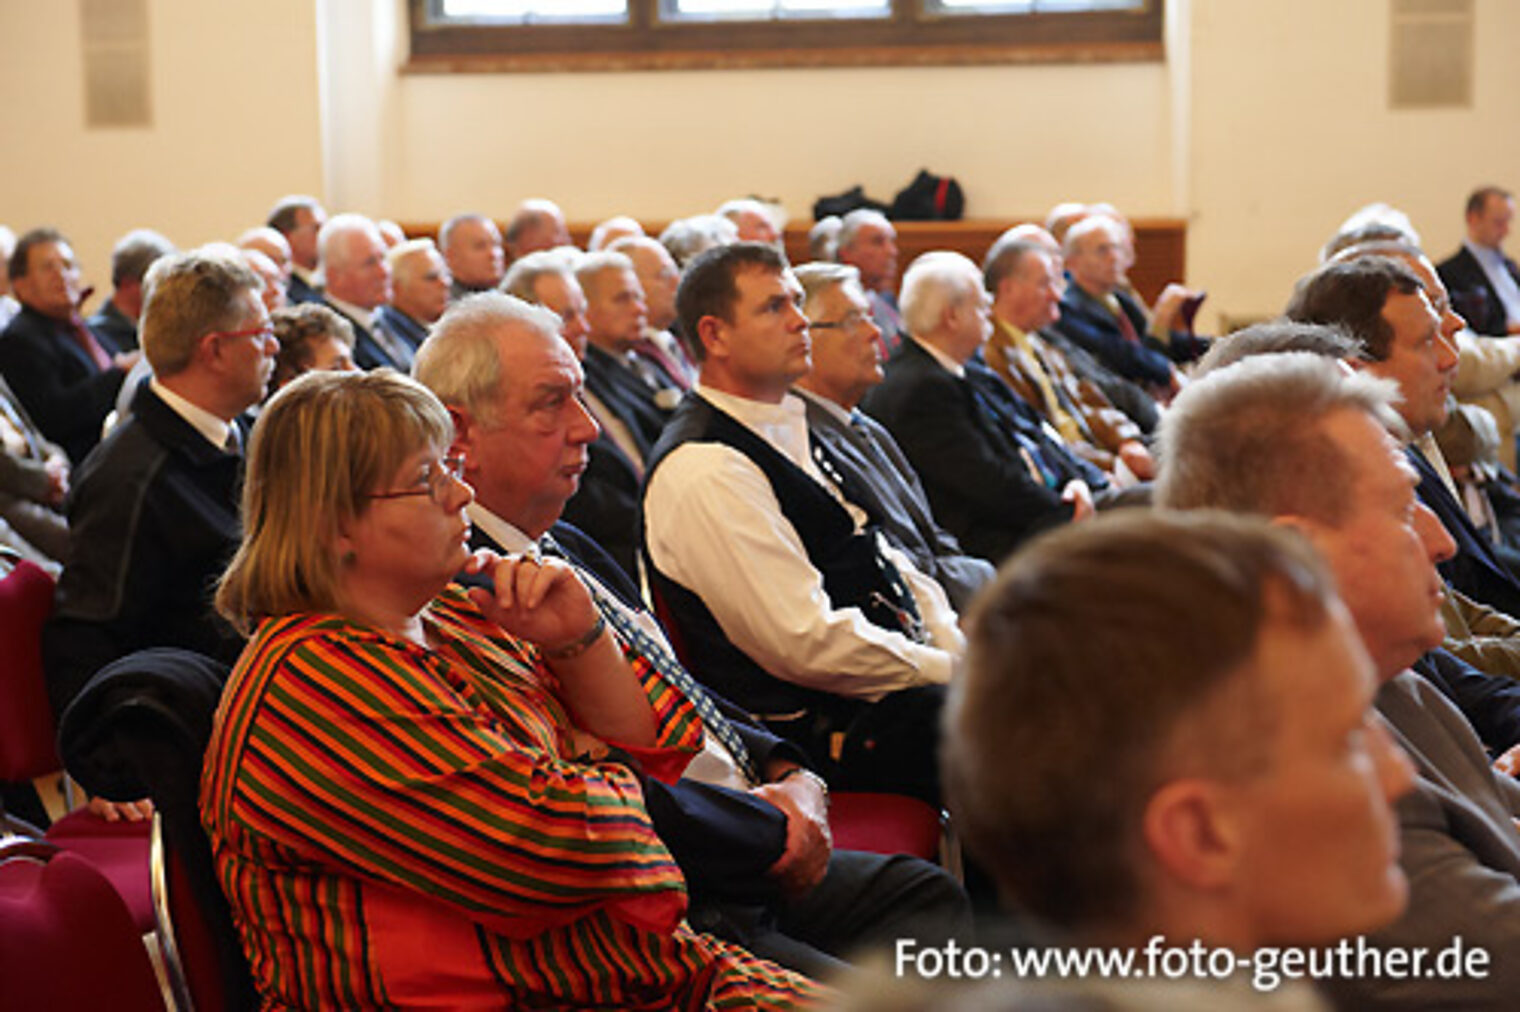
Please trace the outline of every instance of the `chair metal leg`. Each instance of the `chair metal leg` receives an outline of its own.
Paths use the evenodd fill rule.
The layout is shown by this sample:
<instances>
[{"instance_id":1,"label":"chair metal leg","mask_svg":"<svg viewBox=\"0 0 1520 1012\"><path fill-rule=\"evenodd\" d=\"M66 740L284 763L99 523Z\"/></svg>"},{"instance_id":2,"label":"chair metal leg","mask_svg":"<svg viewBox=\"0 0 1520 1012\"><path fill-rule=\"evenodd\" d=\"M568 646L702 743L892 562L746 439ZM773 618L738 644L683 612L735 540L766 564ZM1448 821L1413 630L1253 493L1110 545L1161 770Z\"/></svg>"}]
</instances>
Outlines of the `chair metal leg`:
<instances>
[{"instance_id":1,"label":"chair metal leg","mask_svg":"<svg viewBox=\"0 0 1520 1012\"><path fill-rule=\"evenodd\" d=\"M161 815L156 810L153 817L150 850L150 864L151 886L155 917L155 935L167 979L165 998L166 1007L177 1012L194 1012L194 1003L191 997L184 965L176 942L168 892L168 874Z\"/></svg>"}]
</instances>

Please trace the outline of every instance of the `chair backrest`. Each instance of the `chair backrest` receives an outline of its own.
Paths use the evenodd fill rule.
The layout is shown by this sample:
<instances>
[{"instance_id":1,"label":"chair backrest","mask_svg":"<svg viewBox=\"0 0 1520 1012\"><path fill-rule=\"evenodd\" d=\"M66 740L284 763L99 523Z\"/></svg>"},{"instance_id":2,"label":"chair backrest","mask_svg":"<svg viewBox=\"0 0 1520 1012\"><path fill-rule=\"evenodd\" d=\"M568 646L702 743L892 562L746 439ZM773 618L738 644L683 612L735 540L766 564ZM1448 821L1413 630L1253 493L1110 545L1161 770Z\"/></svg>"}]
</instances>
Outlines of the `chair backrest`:
<instances>
[{"instance_id":1,"label":"chair backrest","mask_svg":"<svg viewBox=\"0 0 1520 1012\"><path fill-rule=\"evenodd\" d=\"M41 630L52 609L54 582L44 570L30 561L19 560L0 581L0 672L0 781L25 782L61 768L55 744L55 720L47 694L41 654Z\"/></svg>"},{"instance_id":2,"label":"chair backrest","mask_svg":"<svg viewBox=\"0 0 1520 1012\"><path fill-rule=\"evenodd\" d=\"M114 887L87 860L44 844L29 842L0 847L0 1009L55 1009L61 1012L106 1009L116 1012L161 1012L166 1007L142 938Z\"/></svg>"},{"instance_id":3,"label":"chair backrest","mask_svg":"<svg viewBox=\"0 0 1520 1012\"><path fill-rule=\"evenodd\" d=\"M155 874L155 900L162 920L166 913L182 966L170 972L182 974L196 1008L240 1010L258 1007L251 977L228 905L216 879L210 847L199 820L198 801L201 764L222 689L229 672L225 665L189 651L154 647L128 655L100 669L65 712L60 724L59 743L69 770L86 789L112 797L150 796L161 818L162 874Z\"/></svg>"}]
</instances>

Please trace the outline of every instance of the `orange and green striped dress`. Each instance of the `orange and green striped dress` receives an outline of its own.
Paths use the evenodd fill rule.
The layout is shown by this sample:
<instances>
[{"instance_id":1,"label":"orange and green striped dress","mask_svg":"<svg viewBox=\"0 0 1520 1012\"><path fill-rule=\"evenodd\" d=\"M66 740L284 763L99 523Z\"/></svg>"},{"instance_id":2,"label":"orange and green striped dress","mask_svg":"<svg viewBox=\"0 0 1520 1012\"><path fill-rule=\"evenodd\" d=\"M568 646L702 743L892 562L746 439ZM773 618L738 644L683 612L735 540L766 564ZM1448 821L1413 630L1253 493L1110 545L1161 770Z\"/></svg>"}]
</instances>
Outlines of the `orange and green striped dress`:
<instances>
[{"instance_id":1,"label":"orange and green striped dress","mask_svg":"<svg viewBox=\"0 0 1520 1012\"><path fill-rule=\"evenodd\" d=\"M685 884L674 860L653 831L637 780L624 765L573 758L570 720L536 651L488 622L458 588L450 587L423 614L438 648L431 650L329 613L265 620L241 657L226 690L204 764L201 807L218 868L266 1009L362 1009L412 1006L623 1009L794 1008L808 1005L822 993L815 983L685 925ZM683 696L646 677L659 729L657 747L639 757L676 770L701 743L701 722Z\"/></svg>"}]
</instances>

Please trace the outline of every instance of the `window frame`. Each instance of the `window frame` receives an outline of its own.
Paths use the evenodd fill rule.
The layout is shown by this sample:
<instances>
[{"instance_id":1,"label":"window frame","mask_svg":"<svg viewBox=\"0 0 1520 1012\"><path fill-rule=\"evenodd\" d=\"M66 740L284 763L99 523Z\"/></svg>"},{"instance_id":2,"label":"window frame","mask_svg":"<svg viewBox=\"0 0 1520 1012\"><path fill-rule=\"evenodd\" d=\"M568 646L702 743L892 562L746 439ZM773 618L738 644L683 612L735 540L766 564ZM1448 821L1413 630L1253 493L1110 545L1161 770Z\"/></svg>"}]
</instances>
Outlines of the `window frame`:
<instances>
[{"instance_id":1,"label":"window frame","mask_svg":"<svg viewBox=\"0 0 1520 1012\"><path fill-rule=\"evenodd\" d=\"M1164 0L1145 0L1140 10L993 14L928 13L922 0L892 0L893 14L885 19L829 18L757 22L671 23L656 18L659 0L629 0L630 19L627 24L456 25L434 23L439 0L409 0L411 48L406 73L720 68L725 67L926 65L1031 62L1152 61L1162 60ZM846 30L851 41L843 46L837 41Z\"/></svg>"}]
</instances>

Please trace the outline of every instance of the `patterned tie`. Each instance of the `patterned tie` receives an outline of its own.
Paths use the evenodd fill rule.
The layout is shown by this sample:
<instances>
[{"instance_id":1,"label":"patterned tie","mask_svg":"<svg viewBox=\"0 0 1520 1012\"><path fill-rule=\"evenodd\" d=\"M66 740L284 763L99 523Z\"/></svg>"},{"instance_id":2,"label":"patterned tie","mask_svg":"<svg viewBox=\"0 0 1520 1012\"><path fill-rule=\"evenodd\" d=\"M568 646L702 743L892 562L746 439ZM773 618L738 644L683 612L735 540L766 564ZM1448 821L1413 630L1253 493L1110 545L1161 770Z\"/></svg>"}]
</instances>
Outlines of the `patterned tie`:
<instances>
[{"instance_id":1,"label":"patterned tie","mask_svg":"<svg viewBox=\"0 0 1520 1012\"><path fill-rule=\"evenodd\" d=\"M688 698L701 718L705 727L730 753L750 783L761 783L752 757L732 724L716 707L707 693L685 669L665 645L645 632L623 604L601 589L599 582L572 560L549 534L545 534L538 541L541 552L570 562L582 579L599 611L623 642L646 659L661 678Z\"/></svg>"}]
</instances>

